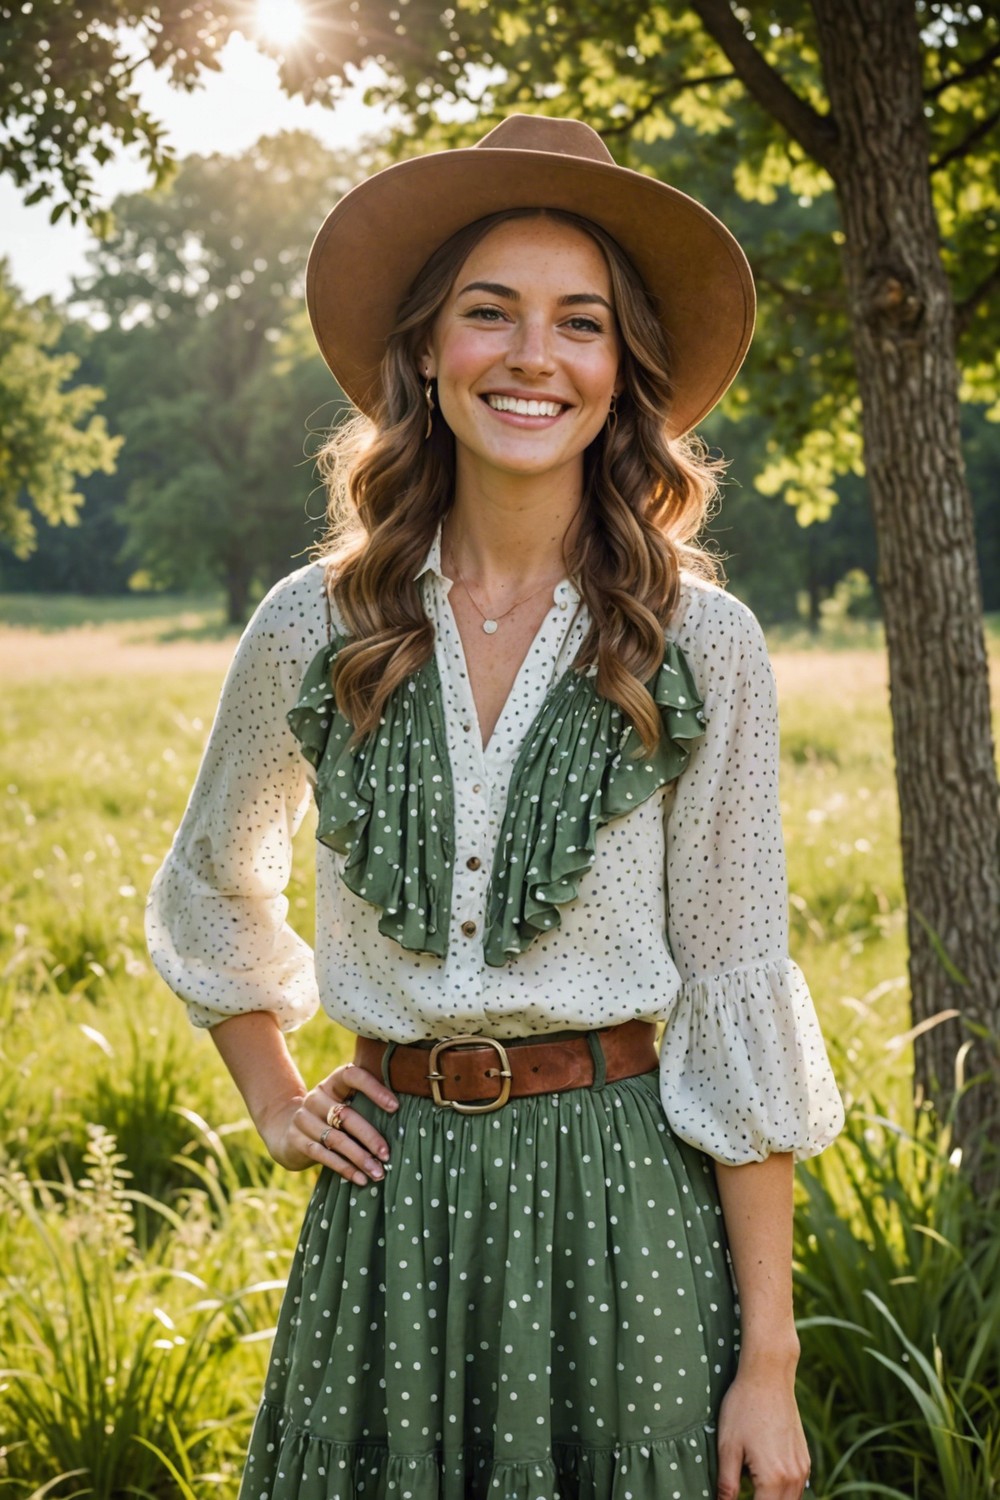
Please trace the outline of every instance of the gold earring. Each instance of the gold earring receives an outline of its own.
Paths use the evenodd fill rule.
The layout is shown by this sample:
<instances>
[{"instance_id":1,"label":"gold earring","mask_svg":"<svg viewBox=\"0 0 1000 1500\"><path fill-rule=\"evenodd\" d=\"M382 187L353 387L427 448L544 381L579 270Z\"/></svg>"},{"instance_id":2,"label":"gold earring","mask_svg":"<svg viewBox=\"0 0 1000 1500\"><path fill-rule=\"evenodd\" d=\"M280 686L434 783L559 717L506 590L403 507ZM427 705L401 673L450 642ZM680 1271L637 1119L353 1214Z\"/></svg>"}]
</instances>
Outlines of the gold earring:
<instances>
[{"instance_id":1,"label":"gold earring","mask_svg":"<svg viewBox=\"0 0 1000 1500\"><path fill-rule=\"evenodd\" d=\"M618 420L617 409L617 393L613 393L611 399L607 421L607 432L609 437L613 435L616 429Z\"/></svg>"},{"instance_id":2,"label":"gold earring","mask_svg":"<svg viewBox=\"0 0 1000 1500\"><path fill-rule=\"evenodd\" d=\"M425 441L430 438L433 428L433 413L435 409L432 381L430 377L426 377L424 384L424 395L427 408L427 414L425 431L424 436Z\"/></svg>"}]
</instances>

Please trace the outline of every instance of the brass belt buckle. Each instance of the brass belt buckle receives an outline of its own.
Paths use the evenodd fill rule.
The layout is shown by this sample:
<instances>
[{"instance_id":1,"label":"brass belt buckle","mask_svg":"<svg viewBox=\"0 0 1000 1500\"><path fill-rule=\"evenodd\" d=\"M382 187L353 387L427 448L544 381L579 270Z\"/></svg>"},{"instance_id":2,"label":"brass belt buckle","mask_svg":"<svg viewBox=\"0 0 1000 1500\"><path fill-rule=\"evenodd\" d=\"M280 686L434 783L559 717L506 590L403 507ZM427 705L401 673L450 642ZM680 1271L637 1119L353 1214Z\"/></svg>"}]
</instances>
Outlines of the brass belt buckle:
<instances>
[{"instance_id":1,"label":"brass belt buckle","mask_svg":"<svg viewBox=\"0 0 1000 1500\"><path fill-rule=\"evenodd\" d=\"M428 1078L434 1103L442 1107L450 1107L457 1112L471 1114L495 1111L504 1105L510 1097L512 1075L507 1052L500 1042L493 1038L476 1036L460 1036L440 1040L430 1051ZM446 1075L438 1070L438 1060L441 1052L454 1048L482 1047L491 1046L497 1051L500 1067L487 1069L487 1076L495 1076L502 1080L499 1094L496 1099L478 1104L466 1103L445 1098L442 1093L440 1085Z\"/></svg>"}]
</instances>

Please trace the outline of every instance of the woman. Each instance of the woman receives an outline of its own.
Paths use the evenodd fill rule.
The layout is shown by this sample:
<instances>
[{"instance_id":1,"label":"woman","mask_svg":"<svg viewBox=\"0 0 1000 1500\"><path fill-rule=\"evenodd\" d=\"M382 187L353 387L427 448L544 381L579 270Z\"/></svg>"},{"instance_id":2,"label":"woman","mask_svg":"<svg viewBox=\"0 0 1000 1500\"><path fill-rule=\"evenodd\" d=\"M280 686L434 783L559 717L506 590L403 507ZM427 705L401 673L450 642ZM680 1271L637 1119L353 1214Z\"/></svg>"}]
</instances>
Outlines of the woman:
<instances>
[{"instance_id":1,"label":"woman","mask_svg":"<svg viewBox=\"0 0 1000 1500\"><path fill-rule=\"evenodd\" d=\"M148 930L156 967L212 1034L273 1157L293 1170L321 1165L289 1284L244 1478L242 1500L505 1497L521 1500L734 1497L746 1467L759 1500L795 1500L807 1482L808 1458L792 1392L797 1349L791 1306L792 1157L819 1151L840 1129L841 1109L803 978L788 958L773 685L760 630L747 610L712 583L694 542L713 488L710 467L679 439L719 400L740 364L752 331L752 286L743 253L711 214L671 188L616 167L597 136L579 122L511 117L473 148L420 159L377 174L333 209L310 254L307 297L321 351L366 419L334 440L326 457L335 524L327 557L281 581L259 608L238 649L187 814L151 893ZM313 787L319 811L317 960L285 923L290 841ZM308 1087L282 1039L319 1005L359 1035L355 1060ZM658 1064L654 1023L666 1023Z\"/></svg>"}]
</instances>

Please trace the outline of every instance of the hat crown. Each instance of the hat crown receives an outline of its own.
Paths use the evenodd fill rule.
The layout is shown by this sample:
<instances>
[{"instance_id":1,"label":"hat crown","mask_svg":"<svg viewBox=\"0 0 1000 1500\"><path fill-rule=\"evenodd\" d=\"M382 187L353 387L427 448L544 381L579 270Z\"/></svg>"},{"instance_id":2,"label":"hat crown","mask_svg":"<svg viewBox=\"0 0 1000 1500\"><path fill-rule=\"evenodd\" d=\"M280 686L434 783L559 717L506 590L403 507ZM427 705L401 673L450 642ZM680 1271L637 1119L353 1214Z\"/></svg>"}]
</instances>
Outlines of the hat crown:
<instances>
[{"instance_id":1,"label":"hat crown","mask_svg":"<svg viewBox=\"0 0 1000 1500\"><path fill-rule=\"evenodd\" d=\"M588 125L580 121L522 114L512 114L497 125L475 145L479 149L501 148L507 150L530 150L587 159L614 166L614 159L599 135Z\"/></svg>"}]
</instances>

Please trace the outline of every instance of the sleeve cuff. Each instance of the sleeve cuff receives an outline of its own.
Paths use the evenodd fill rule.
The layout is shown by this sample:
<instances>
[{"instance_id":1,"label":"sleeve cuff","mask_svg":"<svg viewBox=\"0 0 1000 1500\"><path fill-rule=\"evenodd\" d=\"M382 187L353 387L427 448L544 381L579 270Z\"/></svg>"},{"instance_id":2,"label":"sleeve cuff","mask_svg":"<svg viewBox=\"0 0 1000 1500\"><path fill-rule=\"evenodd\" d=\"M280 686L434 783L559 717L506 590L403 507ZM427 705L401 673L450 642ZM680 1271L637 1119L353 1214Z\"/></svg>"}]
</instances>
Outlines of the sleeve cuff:
<instances>
[{"instance_id":1,"label":"sleeve cuff","mask_svg":"<svg viewBox=\"0 0 1000 1500\"><path fill-rule=\"evenodd\" d=\"M668 1121L677 1136L726 1165L741 1165L762 1160L772 1153L792 1152L798 1161L819 1153L836 1137L843 1125L844 1111L806 981L796 963L786 958L747 965L684 983L666 1025L661 1048L661 1097Z\"/></svg>"},{"instance_id":2,"label":"sleeve cuff","mask_svg":"<svg viewBox=\"0 0 1000 1500\"><path fill-rule=\"evenodd\" d=\"M292 1031L310 1019L320 1005L312 950L282 919L285 911L284 897L261 912L260 904L215 896L203 898L202 907L211 901L228 920L215 922L213 930L226 932L226 942L210 953L199 952L201 928L190 920L198 899L187 899L182 910L171 913L162 881L156 881L147 903L145 924L148 950L154 967L170 989L185 1002L193 1026L208 1028L233 1015L258 1011L272 1012L281 1030Z\"/></svg>"}]
</instances>

